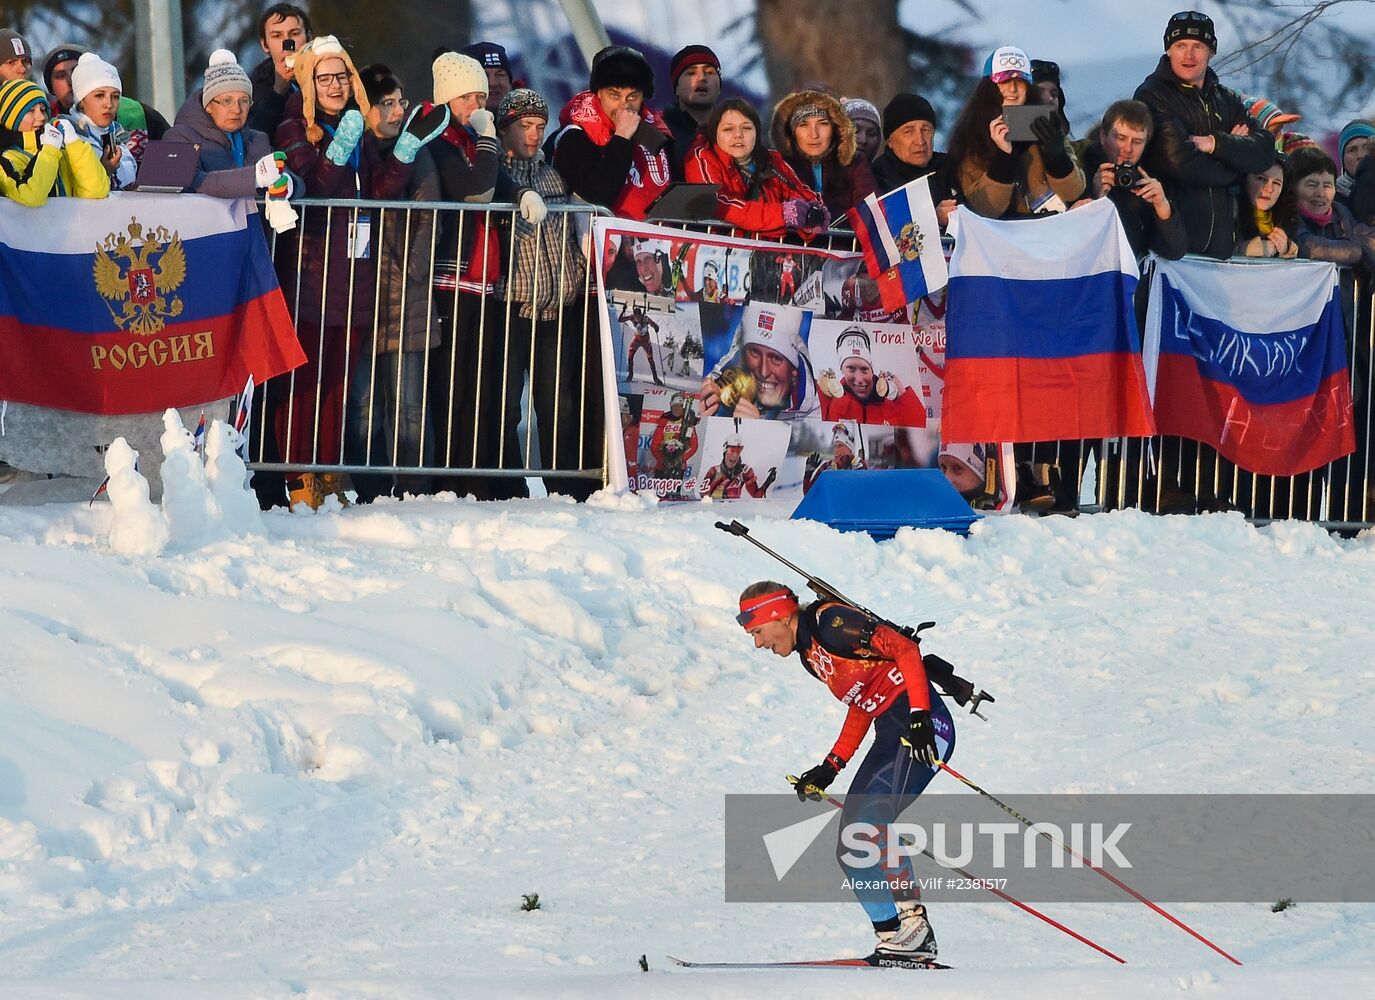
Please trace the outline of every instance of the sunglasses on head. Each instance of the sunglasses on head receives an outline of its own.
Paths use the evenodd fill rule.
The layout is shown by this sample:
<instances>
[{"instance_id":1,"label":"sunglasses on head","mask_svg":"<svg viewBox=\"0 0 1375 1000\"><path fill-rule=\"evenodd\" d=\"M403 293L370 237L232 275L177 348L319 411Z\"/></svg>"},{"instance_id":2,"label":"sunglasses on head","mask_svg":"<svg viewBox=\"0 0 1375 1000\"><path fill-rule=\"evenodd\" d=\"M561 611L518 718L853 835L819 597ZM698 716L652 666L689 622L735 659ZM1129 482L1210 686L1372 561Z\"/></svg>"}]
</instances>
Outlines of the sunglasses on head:
<instances>
[{"instance_id":1,"label":"sunglasses on head","mask_svg":"<svg viewBox=\"0 0 1375 1000\"><path fill-rule=\"evenodd\" d=\"M1185 11L1172 14L1171 20L1198 21L1210 21L1209 16L1199 11Z\"/></svg>"}]
</instances>

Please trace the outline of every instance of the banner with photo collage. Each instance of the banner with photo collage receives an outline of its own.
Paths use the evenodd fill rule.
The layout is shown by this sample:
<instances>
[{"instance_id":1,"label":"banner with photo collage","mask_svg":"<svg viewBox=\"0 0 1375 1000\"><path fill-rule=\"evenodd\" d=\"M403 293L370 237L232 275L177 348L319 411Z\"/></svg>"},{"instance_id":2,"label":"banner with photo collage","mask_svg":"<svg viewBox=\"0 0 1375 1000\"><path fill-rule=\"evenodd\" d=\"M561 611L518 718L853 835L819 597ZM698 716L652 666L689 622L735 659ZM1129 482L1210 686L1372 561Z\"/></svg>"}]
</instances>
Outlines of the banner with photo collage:
<instances>
[{"instance_id":1,"label":"banner with photo collage","mask_svg":"<svg viewBox=\"0 0 1375 1000\"><path fill-rule=\"evenodd\" d=\"M859 254L699 233L603 217L592 224L597 259L604 384L607 390L610 481L613 488L657 495L662 501L800 499L827 469L940 468L975 509L998 512L1011 508L1011 447L992 443L941 446L939 433L944 385L944 290L895 313L886 310Z\"/></svg>"}]
</instances>

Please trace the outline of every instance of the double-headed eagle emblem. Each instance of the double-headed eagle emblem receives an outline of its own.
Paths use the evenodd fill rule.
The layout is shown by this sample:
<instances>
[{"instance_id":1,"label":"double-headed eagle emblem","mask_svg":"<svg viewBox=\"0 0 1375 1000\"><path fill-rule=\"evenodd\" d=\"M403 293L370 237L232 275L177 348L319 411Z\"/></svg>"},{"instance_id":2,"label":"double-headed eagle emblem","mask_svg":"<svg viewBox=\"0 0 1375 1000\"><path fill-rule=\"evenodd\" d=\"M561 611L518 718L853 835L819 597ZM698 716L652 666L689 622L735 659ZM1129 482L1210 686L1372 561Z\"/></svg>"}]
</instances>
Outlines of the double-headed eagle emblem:
<instances>
[{"instance_id":1,"label":"double-headed eagle emblem","mask_svg":"<svg viewBox=\"0 0 1375 1000\"><path fill-rule=\"evenodd\" d=\"M894 242L901 257L906 261L912 261L920 258L924 245L924 235L916 223L910 222L903 226Z\"/></svg>"},{"instance_id":2,"label":"double-headed eagle emblem","mask_svg":"<svg viewBox=\"0 0 1375 1000\"><path fill-rule=\"evenodd\" d=\"M142 224L132 219L125 233L110 233L96 248L93 267L93 278L98 293L106 300L113 320L119 328L141 335L150 335L163 329L167 321L180 315L184 307L181 299L172 294L183 282L186 276L185 250L178 234L160 226L145 233Z\"/></svg>"}]
</instances>

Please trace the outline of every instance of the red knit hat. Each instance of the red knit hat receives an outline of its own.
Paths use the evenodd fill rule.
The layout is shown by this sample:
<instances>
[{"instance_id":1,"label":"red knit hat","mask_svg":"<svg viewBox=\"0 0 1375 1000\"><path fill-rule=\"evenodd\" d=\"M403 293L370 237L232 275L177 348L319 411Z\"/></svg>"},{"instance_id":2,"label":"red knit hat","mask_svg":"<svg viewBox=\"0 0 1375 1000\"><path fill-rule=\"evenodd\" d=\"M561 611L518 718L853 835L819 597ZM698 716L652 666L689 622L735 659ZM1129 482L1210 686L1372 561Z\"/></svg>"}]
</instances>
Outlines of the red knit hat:
<instances>
[{"instance_id":1,"label":"red knit hat","mask_svg":"<svg viewBox=\"0 0 1375 1000\"><path fill-rule=\"evenodd\" d=\"M673 56L671 61L670 78L671 86L676 89L678 80L681 76L690 66L698 64L706 64L712 66L719 74L721 67L719 58L709 46L694 43L683 48Z\"/></svg>"}]
</instances>

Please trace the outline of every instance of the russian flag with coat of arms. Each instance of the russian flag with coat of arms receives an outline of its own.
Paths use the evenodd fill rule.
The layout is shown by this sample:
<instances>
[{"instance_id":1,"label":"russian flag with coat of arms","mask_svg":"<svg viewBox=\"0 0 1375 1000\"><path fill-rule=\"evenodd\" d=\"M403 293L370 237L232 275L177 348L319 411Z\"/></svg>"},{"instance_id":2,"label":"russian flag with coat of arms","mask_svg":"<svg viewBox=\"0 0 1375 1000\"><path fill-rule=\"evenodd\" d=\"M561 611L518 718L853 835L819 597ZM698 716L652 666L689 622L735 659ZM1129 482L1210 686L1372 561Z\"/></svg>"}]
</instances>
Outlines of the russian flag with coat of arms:
<instances>
[{"instance_id":1,"label":"russian flag with coat of arms","mask_svg":"<svg viewBox=\"0 0 1375 1000\"><path fill-rule=\"evenodd\" d=\"M941 432L942 442L991 441L1026 442L1152 435L1156 432L1148 396L1132 299L1140 274L1112 202L1103 198L1068 213L1006 222L983 218L961 206L952 225L956 240L947 294L945 396Z\"/></svg>"},{"instance_id":2,"label":"russian flag with coat of arms","mask_svg":"<svg viewBox=\"0 0 1375 1000\"><path fill-rule=\"evenodd\" d=\"M1183 260L1158 262L1147 317L1146 363L1160 432L1206 443L1244 470L1264 475L1289 476L1311 471L1352 453L1356 445L1347 352L1336 264L1303 260L1264 264Z\"/></svg>"},{"instance_id":3,"label":"russian flag with coat of arms","mask_svg":"<svg viewBox=\"0 0 1375 1000\"><path fill-rule=\"evenodd\" d=\"M893 313L945 286L948 278L946 261L941 245L939 225L930 193L928 177L923 176L879 198L871 194L846 213L862 248L868 272L877 283L883 308Z\"/></svg>"},{"instance_id":4,"label":"russian flag with coat of arms","mask_svg":"<svg viewBox=\"0 0 1375 1000\"><path fill-rule=\"evenodd\" d=\"M260 219L250 199L228 200L192 194L115 193L102 200L59 198L32 209L0 197L0 399L88 413L113 414L152 412L234 396L250 375L260 383L306 362L275 274Z\"/></svg>"}]
</instances>

